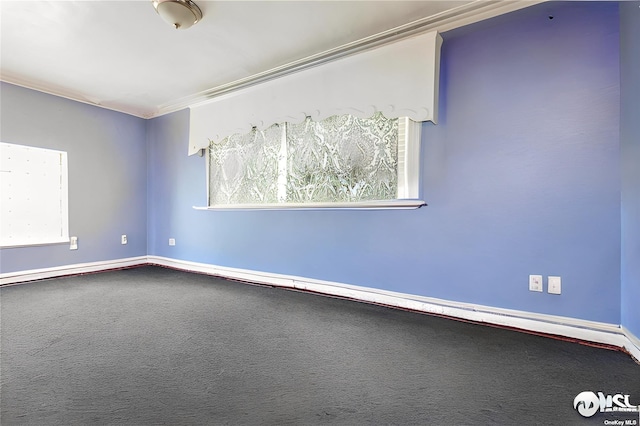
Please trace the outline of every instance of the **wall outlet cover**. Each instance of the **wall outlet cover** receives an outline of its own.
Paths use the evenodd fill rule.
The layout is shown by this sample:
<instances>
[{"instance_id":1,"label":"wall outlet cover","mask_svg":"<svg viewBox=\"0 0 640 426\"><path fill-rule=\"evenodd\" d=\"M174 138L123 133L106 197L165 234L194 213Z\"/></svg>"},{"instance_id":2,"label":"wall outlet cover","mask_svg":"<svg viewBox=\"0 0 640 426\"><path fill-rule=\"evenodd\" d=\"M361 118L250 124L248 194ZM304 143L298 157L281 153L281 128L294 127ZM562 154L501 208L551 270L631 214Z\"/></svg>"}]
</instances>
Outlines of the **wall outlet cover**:
<instances>
[{"instance_id":1,"label":"wall outlet cover","mask_svg":"<svg viewBox=\"0 0 640 426\"><path fill-rule=\"evenodd\" d=\"M126 235L122 235L121 238L121 244L125 245L126 243L127 245L127 237Z\"/></svg>"},{"instance_id":2,"label":"wall outlet cover","mask_svg":"<svg viewBox=\"0 0 640 426\"><path fill-rule=\"evenodd\" d=\"M549 276L548 279L548 293L553 294L561 294L561 277L559 276Z\"/></svg>"},{"instance_id":3,"label":"wall outlet cover","mask_svg":"<svg viewBox=\"0 0 640 426\"><path fill-rule=\"evenodd\" d=\"M529 289L530 291L543 292L543 279L542 275L530 275L529 278Z\"/></svg>"}]
</instances>

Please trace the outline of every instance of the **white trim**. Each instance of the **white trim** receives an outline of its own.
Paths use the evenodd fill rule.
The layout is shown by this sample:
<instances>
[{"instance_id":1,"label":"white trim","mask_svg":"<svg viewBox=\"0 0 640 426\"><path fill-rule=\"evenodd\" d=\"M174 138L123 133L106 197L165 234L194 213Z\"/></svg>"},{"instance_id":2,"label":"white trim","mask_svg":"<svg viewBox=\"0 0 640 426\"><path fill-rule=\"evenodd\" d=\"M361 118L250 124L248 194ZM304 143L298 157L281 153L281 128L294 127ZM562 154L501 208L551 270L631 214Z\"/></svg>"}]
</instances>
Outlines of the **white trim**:
<instances>
[{"instance_id":1,"label":"white trim","mask_svg":"<svg viewBox=\"0 0 640 426\"><path fill-rule=\"evenodd\" d=\"M436 30L407 38L311 67L274 79L244 88L190 107L188 155L192 155L209 146L211 141L220 142L229 135L249 133L252 128L265 129L276 123L286 122L299 123L310 117L315 121L321 121L333 115L351 114L365 119L380 111L387 118L408 117L417 122L430 121L437 123L437 92L442 39Z\"/></svg>"},{"instance_id":2,"label":"white trim","mask_svg":"<svg viewBox=\"0 0 640 426\"><path fill-rule=\"evenodd\" d=\"M153 118L183 109L185 107L181 107L171 110L166 110L161 113L153 113L134 106L104 105L97 101L90 100L83 94L64 88L54 87L50 84L32 80L27 78L10 75L4 72L0 79L0 81L13 85L66 99L84 104L93 106L145 119L149 119Z\"/></svg>"},{"instance_id":3,"label":"white trim","mask_svg":"<svg viewBox=\"0 0 640 426\"><path fill-rule=\"evenodd\" d=\"M350 43L295 61L234 81L227 83L160 105L156 111L146 118L152 118L176 111L250 87L336 60L359 52L430 31L444 32L535 5L549 0L499 0L495 1L477 0L438 14L426 17Z\"/></svg>"},{"instance_id":4,"label":"white trim","mask_svg":"<svg viewBox=\"0 0 640 426\"><path fill-rule=\"evenodd\" d=\"M0 142L0 170L2 191L7 195L0 200L0 247L4 248L69 243L68 192L68 167L67 152L48 148L4 142Z\"/></svg>"},{"instance_id":5,"label":"white trim","mask_svg":"<svg viewBox=\"0 0 640 426\"><path fill-rule=\"evenodd\" d=\"M403 199L416 199L420 197L420 175L421 143L422 123L416 122L406 117L400 117L399 120L399 129L398 152L398 198ZM436 87L436 96L439 89ZM440 70L435 70L438 74Z\"/></svg>"},{"instance_id":6,"label":"white trim","mask_svg":"<svg viewBox=\"0 0 640 426\"><path fill-rule=\"evenodd\" d=\"M115 269L148 264L147 256L135 257L103 261L75 264L54 267L4 273L0 274L0 286L24 282L86 273L103 271L111 269Z\"/></svg>"},{"instance_id":7,"label":"white trim","mask_svg":"<svg viewBox=\"0 0 640 426\"><path fill-rule=\"evenodd\" d=\"M82 103L147 119L153 118L175 112L196 104L298 71L351 54L355 51L373 47L377 45L433 30L443 32L468 25L538 4L549 0L500 0L494 1L476 0L453 9L406 24L363 39L280 66L251 76L179 98L151 108L110 104L106 104L90 99L83 94L68 88L53 87L52 85L3 73L0 80L12 84Z\"/></svg>"},{"instance_id":8,"label":"white trim","mask_svg":"<svg viewBox=\"0 0 640 426\"><path fill-rule=\"evenodd\" d=\"M44 242L32 243L24 242L26 243L5 245L0 244L0 248L5 249L11 248L32 247L48 246L55 245L63 245L70 244L70 237L65 238L67 239L62 238L58 240L53 240Z\"/></svg>"},{"instance_id":9,"label":"white trim","mask_svg":"<svg viewBox=\"0 0 640 426\"><path fill-rule=\"evenodd\" d=\"M320 202L298 203L279 203L257 204L236 204L216 205L207 207L205 206L192 206L197 210L292 210L331 209L350 210L348 209L361 210L402 209L414 209L427 205L423 200L407 200L397 199L395 200L372 201L354 202L336 202L332 203Z\"/></svg>"},{"instance_id":10,"label":"white trim","mask_svg":"<svg viewBox=\"0 0 640 426\"><path fill-rule=\"evenodd\" d=\"M619 325L545 314L464 303L346 284L301 277L226 267L155 256L148 256L149 263L187 271L195 272L248 282L302 290L389 306L476 322L515 328L523 330L614 346L627 350L635 359L640 361L640 343L635 336Z\"/></svg>"},{"instance_id":11,"label":"white trim","mask_svg":"<svg viewBox=\"0 0 640 426\"><path fill-rule=\"evenodd\" d=\"M640 339L623 326L574 318L470 304L340 283L301 277L213 265L157 256L141 256L137 257L79 264L0 274L0 286L36 280L136 266L151 265L164 266L186 271L200 273L253 283L301 290L377 304L483 323L508 327L529 331L609 345L625 349L636 361L640 363Z\"/></svg>"},{"instance_id":12,"label":"white trim","mask_svg":"<svg viewBox=\"0 0 640 426\"><path fill-rule=\"evenodd\" d=\"M628 344L624 346L625 348L631 355L636 361L640 363L640 338L636 336L629 330L625 326L621 326L621 329L629 341Z\"/></svg>"}]
</instances>

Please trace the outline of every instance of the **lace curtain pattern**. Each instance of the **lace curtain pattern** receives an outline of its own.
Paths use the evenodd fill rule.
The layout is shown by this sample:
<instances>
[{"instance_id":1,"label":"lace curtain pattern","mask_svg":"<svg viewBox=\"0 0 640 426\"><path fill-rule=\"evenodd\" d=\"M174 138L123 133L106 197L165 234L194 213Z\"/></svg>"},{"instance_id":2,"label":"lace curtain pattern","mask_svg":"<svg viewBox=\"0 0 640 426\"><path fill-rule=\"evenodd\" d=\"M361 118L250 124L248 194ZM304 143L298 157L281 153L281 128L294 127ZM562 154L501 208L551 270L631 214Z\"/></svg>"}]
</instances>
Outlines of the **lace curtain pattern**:
<instances>
[{"instance_id":1,"label":"lace curtain pattern","mask_svg":"<svg viewBox=\"0 0 640 426\"><path fill-rule=\"evenodd\" d=\"M209 152L209 205L226 204L250 204L277 203L278 163L282 128L276 124L263 131L253 129L250 133L242 135L238 134L226 138L218 144L211 142Z\"/></svg>"},{"instance_id":2,"label":"lace curtain pattern","mask_svg":"<svg viewBox=\"0 0 640 426\"><path fill-rule=\"evenodd\" d=\"M371 117L364 119L349 115L333 116L319 122L314 121L309 118L298 124L284 123L274 125L262 131L254 128L249 134L230 136L217 143L211 141L209 148L209 201L209 205L283 203L333 202L347 202L397 199L398 173L398 119L387 119L380 112Z\"/></svg>"}]
</instances>

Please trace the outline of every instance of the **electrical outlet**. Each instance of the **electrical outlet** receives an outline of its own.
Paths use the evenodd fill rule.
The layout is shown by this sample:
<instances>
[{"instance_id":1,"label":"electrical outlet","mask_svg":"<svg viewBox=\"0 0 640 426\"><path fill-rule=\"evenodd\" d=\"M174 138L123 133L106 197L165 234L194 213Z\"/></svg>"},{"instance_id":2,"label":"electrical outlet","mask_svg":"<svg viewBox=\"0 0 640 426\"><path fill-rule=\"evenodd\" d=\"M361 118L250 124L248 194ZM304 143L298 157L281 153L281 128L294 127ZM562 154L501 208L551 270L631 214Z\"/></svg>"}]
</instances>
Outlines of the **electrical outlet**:
<instances>
[{"instance_id":1,"label":"electrical outlet","mask_svg":"<svg viewBox=\"0 0 640 426\"><path fill-rule=\"evenodd\" d=\"M549 276L548 279L548 293L553 294L561 294L561 277L559 276Z\"/></svg>"},{"instance_id":2,"label":"electrical outlet","mask_svg":"<svg viewBox=\"0 0 640 426\"><path fill-rule=\"evenodd\" d=\"M529 278L529 290L531 291L542 292L543 290L543 279L542 275L530 275Z\"/></svg>"},{"instance_id":3,"label":"electrical outlet","mask_svg":"<svg viewBox=\"0 0 640 426\"><path fill-rule=\"evenodd\" d=\"M127 237L126 235L122 235L121 238L121 244L126 245L127 243Z\"/></svg>"},{"instance_id":4,"label":"electrical outlet","mask_svg":"<svg viewBox=\"0 0 640 426\"><path fill-rule=\"evenodd\" d=\"M70 250L77 250L78 248L78 238L76 237L70 237Z\"/></svg>"},{"instance_id":5,"label":"electrical outlet","mask_svg":"<svg viewBox=\"0 0 640 426\"><path fill-rule=\"evenodd\" d=\"M169 241L169 246L175 246L176 243L174 238L170 238Z\"/></svg>"}]
</instances>

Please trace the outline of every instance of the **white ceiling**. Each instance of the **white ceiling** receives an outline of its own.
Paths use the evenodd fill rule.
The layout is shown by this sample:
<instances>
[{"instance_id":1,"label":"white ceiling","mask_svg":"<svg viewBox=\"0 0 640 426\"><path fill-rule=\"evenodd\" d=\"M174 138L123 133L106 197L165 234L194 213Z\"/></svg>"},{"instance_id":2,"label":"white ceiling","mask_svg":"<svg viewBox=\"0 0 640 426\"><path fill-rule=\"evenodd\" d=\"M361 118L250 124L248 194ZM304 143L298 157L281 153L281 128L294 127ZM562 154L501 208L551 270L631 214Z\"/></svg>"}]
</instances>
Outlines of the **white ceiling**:
<instances>
[{"instance_id":1,"label":"white ceiling","mask_svg":"<svg viewBox=\"0 0 640 426\"><path fill-rule=\"evenodd\" d=\"M153 117L210 97L218 87L274 69L416 21L421 29L447 29L526 6L532 2L494 1L210 1L195 0L203 13L203 20L188 30L175 30L158 16L149 0L126 1L12 1L0 0L1 28L0 77L4 81L143 117Z\"/></svg>"}]
</instances>

